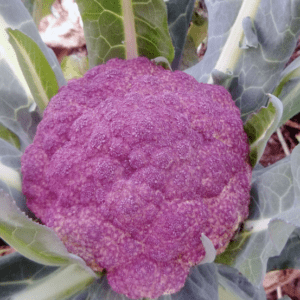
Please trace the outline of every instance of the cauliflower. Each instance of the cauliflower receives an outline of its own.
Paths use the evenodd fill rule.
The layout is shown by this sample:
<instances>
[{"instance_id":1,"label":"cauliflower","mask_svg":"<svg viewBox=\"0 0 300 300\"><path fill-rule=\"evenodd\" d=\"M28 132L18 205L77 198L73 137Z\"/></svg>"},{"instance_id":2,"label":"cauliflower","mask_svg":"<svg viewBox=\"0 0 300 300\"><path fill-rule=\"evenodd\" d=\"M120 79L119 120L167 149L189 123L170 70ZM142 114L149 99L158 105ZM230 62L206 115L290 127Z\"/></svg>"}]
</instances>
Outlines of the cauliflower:
<instances>
[{"instance_id":1,"label":"cauliflower","mask_svg":"<svg viewBox=\"0 0 300 300\"><path fill-rule=\"evenodd\" d=\"M212 242L218 254L224 250L240 224L248 215L251 168L248 161L249 149L239 110L224 87L199 83L192 77L180 71L171 72L153 64L147 59L142 57L131 60L113 59L88 71L83 78L70 81L50 102L39 125L34 141L26 150L22 158L23 191L27 198L28 206L42 222L56 232L69 251L81 257L95 271L106 270L109 283L115 291L134 299L144 297L155 298L165 294L178 292L182 287L191 267L201 262L206 254L200 236L204 233Z\"/></svg>"}]
</instances>

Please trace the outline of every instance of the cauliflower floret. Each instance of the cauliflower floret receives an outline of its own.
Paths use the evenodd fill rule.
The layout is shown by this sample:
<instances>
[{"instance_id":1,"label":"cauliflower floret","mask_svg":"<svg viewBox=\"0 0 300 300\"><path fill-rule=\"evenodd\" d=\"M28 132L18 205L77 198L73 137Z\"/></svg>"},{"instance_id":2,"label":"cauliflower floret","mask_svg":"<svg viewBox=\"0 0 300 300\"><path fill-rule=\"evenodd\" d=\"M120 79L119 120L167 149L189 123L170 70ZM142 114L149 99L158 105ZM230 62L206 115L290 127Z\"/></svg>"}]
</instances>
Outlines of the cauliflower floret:
<instances>
[{"instance_id":1,"label":"cauliflower floret","mask_svg":"<svg viewBox=\"0 0 300 300\"><path fill-rule=\"evenodd\" d=\"M223 252L239 225L248 215L251 168L248 162L249 149L239 112L230 95L223 87L199 83L192 77L180 71L171 72L155 65L144 57L131 60L113 59L88 71L83 78L71 81L54 96L45 111L43 119L39 125L34 141L26 150L22 158L23 191L27 198L27 205L44 224L55 230L69 251L83 258L90 267L97 271L106 270L109 283L114 290L134 299L144 297L155 298L164 294L176 292L182 288L191 266L200 263L206 254L200 238L203 233L211 240L218 253Z\"/></svg>"}]
</instances>

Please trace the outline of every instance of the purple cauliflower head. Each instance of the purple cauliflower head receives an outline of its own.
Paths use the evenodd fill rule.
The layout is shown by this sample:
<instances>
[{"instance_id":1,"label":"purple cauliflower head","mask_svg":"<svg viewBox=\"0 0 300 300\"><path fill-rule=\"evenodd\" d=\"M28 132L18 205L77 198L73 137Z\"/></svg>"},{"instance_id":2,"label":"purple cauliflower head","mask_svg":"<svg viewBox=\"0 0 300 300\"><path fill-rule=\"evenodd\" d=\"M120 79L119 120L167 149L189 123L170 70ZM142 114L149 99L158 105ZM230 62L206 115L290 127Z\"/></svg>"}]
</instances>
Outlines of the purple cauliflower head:
<instances>
[{"instance_id":1,"label":"purple cauliflower head","mask_svg":"<svg viewBox=\"0 0 300 300\"><path fill-rule=\"evenodd\" d=\"M72 80L54 96L45 111L43 119L39 125L34 141L26 150L22 158L23 191L27 198L28 206L42 222L56 232L69 251L83 258L90 267L97 271L106 270L109 283L114 290L134 299L143 297L156 298L163 294L174 293L182 288L190 268L203 260L206 253L200 238L203 232L211 241L219 254L224 250L240 224L248 215L251 168L248 162L249 149L239 112L230 95L223 87L199 83L192 77L180 71L171 72L153 64L147 58L139 58L131 60L113 59L88 71L83 78Z\"/></svg>"}]
</instances>

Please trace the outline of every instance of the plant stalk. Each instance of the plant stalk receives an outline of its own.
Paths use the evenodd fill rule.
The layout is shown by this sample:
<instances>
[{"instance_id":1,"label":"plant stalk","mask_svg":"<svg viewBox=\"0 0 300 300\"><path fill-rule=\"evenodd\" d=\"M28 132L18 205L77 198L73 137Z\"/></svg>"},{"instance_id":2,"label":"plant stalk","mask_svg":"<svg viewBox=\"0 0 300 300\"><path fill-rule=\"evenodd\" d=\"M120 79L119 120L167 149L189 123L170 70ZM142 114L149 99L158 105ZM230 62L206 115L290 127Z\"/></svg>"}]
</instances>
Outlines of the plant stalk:
<instances>
[{"instance_id":1,"label":"plant stalk","mask_svg":"<svg viewBox=\"0 0 300 300\"><path fill-rule=\"evenodd\" d=\"M126 59L131 59L136 58L138 57L138 53L137 40L135 26L134 20L133 5L132 0L122 0L123 13L124 19L124 25L125 43L126 55Z\"/></svg>"},{"instance_id":2,"label":"plant stalk","mask_svg":"<svg viewBox=\"0 0 300 300\"><path fill-rule=\"evenodd\" d=\"M242 22L245 17L249 17L253 20L254 19L261 1L262 0L243 0L240 10L234 24L231 29L229 36L222 50L221 54L217 63L215 69L224 73L225 74L231 71L233 71L236 65L240 58L243 49L240 48L240 43L244 37L244 31L242 26ZM213 84L213 79L211 75L208 80L208 84Z\"/></svg>"}]
</instances>

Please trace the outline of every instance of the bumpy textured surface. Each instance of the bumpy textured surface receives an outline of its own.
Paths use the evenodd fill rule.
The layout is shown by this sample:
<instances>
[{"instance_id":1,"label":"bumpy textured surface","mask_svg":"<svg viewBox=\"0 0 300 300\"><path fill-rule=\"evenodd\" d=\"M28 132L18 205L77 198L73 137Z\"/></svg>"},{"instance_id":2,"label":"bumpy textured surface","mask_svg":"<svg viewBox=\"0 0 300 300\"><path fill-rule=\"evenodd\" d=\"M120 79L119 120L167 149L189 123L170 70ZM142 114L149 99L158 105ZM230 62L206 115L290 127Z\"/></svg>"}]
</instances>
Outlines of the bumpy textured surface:
<instances>
[{"instance_id":1,"label":"bumpy textured surface","mask_svg":"<svg viewBox=\"0 0 300 300\"><path fill-rule=\"evenodd\" d=\"M114 59L87 72L83 78L71 81L53 98L45 111L43 120L39 125L33 144L27 148L22 158L23 192L27 196L29 208L48 226L55 230L70 252L80 255L94 270L106 269L109 283L115 291L136 299L142 297L155 298L163 294L176 292L183 286L190 267L201 262L206 253L200 240L202 232L212 241L218 253L222 252L232 237L240 222L247 217L248 211L251 169L248 163L248 146L239 111L228 92L222 87L198 83L194 78L180 71L172 72L154 65L146 57L126 61Z\"/></svg>"}]
</instances>

